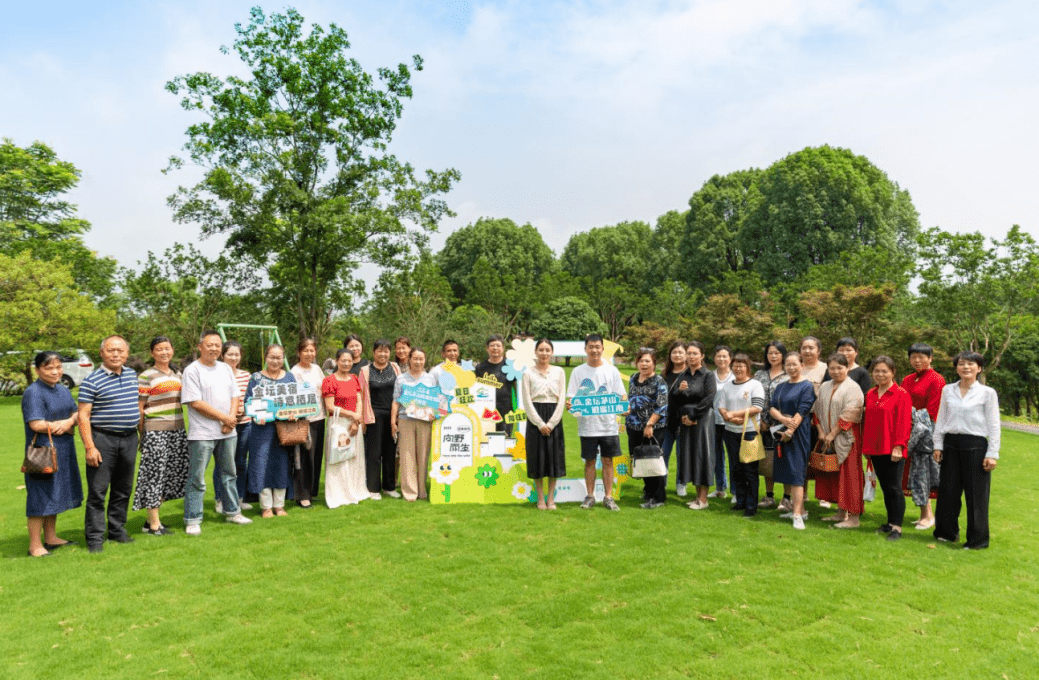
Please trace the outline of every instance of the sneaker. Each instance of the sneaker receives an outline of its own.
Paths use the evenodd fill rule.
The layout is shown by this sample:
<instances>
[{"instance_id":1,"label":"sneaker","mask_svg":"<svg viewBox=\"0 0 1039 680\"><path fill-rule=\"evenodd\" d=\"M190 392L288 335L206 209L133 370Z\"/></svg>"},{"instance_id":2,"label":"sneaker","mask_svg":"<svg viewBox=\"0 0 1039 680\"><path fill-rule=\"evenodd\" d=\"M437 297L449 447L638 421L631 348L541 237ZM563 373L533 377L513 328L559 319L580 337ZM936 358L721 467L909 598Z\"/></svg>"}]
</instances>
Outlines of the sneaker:
<instances>
[{"instance_id":1,"label":"sneaker","mask_svg":"<svg viewBox=\"0 0 1039 680\"><path fill-rule=\"evenodd\" d=\"M878 527L876 531L877 533L888 534L892 531L892 525L886 523Z\"/></svg>"},{"instance_id":2,"label":"sneaker","mask_svg":"<svg viewBox=\"0 0 1039 680\"><path fill-rule=\"evenodd\" d=\"M892 530L887 536L885 540L890 541L896 541L901 539L901 531L896 531Z\"/></svg>"},{"instance_id":3,"label":"sneaker","mask_svg":"<svg viewBox=\"0 0 1039 680\"><path fill-rule=\"evenodd\" d=\"M654 509L663 507L667 504L665 502L653 500L650 503L649 509Z\"/></svg>"},{"instance_id":4,"label":"sneaker","mask_svg":"<svg viewBox=\"0 0 1039 680\"><path fill-rule=\"evenodd\" d=\"M723 489L717 490L708 494L708 498L719 498L724 499L726 496L726 491Z\"/></svg>"},{"instance_id":5,"label":"sneaker","mask_svg":"<svg viewBox=\"0 0 1039 680\"><path fill-rule=\"evenodd\" d=\"M793 518L793 528L796 530L804 530L805 526L803 518L799 516Z\"/></svg>"},{"instance_id":6,"label":"sneaker","mask_svg":"<svg viewBox=\"0 0 1039 680\"><path fill-rule=\"evenodd\" d=\"M788 512L793 510L792 499L783 498L780 502L778 506L777 506L779 510Z\"/></svg>"},{"instance_id":7,"label":"sneaker","mask_svg":"<svg viewBox=\"0 0 1039 680\"><path fill-rule=\"evenodd\" d=\"M640 508L647 509L651 509L653 506L654 501L650 500L648 500L640 504Z\"/></svg>"},{"instance_id":8,"label":"sneaker","mask_svg":"<svg viewBox=\"0 0 1039 680\"><path fill-rule=\"evenodd\" d=\"M395 490L389 490L384 492L385 494L386 495L392 498L398 499L402 497L400 493L401 492L399 492Z\"/></svg>"},{"instance_id":9,"label":"sneaker","mask_svg":"<svg viewBox=\"0 0 1039 680\"><path fill-rule=\"evenodd\" d=\"M370 494L370 500L381 500L383 496L379 492L375 492Z\"/></svg>"},{"instance_id":10,"label":"sneaker","mask_svg":"<svg viewBox=\"0 0 1039 680\"><path fill-rule=\"evenodd\" d=\"M731 505L735 505L737 503L737 499L735 495L733 495L730 502Z\"/></svg>"},{"instance_id":11,"label":"sneaker","mask_svg":"<svg viewBox=\"0 0 1039 680\"><path fill-rule=\"evenodd\" d=\"M694 501L687 504L688 508L694 510L703 510L709 508L709 503L705 502Z\"/></svg>"},{"instance_id":12,"label":"sneaker","mask_svg":"<svg viewBox=\"0 0 1039 680\"><path fill-rule=\"evenodd\" d=\"M247 525L252 523L251 519L246 517L240 513L229 516L225 518L226 522L239 525Z\"/></svg>"},{"instance_id":13,"label":"sneaker","mask_svg":"<svg viewBox=\"0 0 1039 680\"><path fill-rule=\"evenodd\" d=\"M201 534L201 526L198 524L194 524L190 525L187 525L184 532L188 535L196 536Z\"/></svg>"},{"instance_id":14,"label":"sneaker","mask_svg":"<svg viewBox=\"0 0 1039 680\"><path fill-rule=\"evenodd\" d=\"M595 503L594 496L586 496L580 507L583 509L592 509Z\"/></svg>"},{"instance_id":15,"label":"sneaker","mask_svg":"<svg viewBox=\"0 0 1039 680\"><path fill-rule=\"evenodd\" d=\"M784 513L780 515L780 518L784 518L788 519L796 517L792 511L790 512ZM804 520L808 518L808 512L806 511L801 515L801 519Z\"/></svg>"},{"instance_id":16,"label":"sneaker","mask_svg":"<svg viewBox=\"0 0 1039 680\"><path fill-rule=\"evenodd\" d=\"M829 501L823 500L819 500L818 503L821 508L828 508L832 507L831 503Z\"/></svg>"},{"instance_id":17,"label":"sneaker","mask_svg":"<svg viewBox=\"0 0 1039 680\"><path fill-rule=\"evenodd\" d=\"M759 501L758 508L771 508L776 506L775 498L766 496Z\"/></svg>"},{"instance_id":18,"label":"sneaker","mask_svg":"<svg viewBox=\"0 0 1039 680\"><path fill-rule=\"evenodd\" d=\"M678 483L676 485L676 492L677 496L681 497L685 497L687 495L686 484Z\"/></svg>"},{"instance_id":19,"label":"sneaker","mask_svg":"<svg viewBox=\"0 0 1039 680\"><path fill-rule=\"evenodd\" d=\"M142 528L142 533L155 536L159 536L170 535L174 533L174 532L165 526L160 524L159 529L153 529L146 523Z\"/></svg>"},{"instance_id":20,"label":"sneaker","mask_svg":"<svg viewBox=\"0 0 1039 680\"><path fill-rule=\"evenodd\" d=\"M603 500L603 506L607 509L613 511L619 511L620 509L612 497L606 496Z\"/></svg>"},{"instance_id":21,"label":"sneaker","mask_svg":"<svg viewBox=\"0 0 1039 680\"><path fill-rule=\"evenodd\" d=\"M239 508L244 511L252 510L253 508L252 504L245 502L241 502Z\"/></svg>"},{"instance_id":22,"label":"sneaker","mask_svg":"<svg viewBox=\"0 0 1039 680\"><path fill-rule=\"evenodd\" d=\"M223 508L222 501L218 500L215 503L215 512L218 514L223 514Z\"/></svg>"}]
</instances>

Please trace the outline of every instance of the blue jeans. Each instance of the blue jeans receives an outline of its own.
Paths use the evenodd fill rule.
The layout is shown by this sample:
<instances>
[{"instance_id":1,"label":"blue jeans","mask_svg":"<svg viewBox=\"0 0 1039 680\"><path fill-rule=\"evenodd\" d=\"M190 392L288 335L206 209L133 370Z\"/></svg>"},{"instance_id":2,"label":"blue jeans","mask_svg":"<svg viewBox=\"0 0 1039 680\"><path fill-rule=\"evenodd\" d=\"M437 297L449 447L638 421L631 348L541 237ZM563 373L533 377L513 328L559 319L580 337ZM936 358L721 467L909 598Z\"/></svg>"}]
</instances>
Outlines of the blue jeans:
<instances>
[{"instance_id":1,"label":"blue jeans","mask_svg":"<svg viewBox=\"0 0 1039 680\"><path fill-rule=\"evenodd\" d=\"M185 525L201 524L203 515L203 501L205 490L205 473L210 457L215 457L217 467L221 473L220 487L224 514L228 516L236 515L240 512L238 495L236 485L236 471L234 458L237 441L237 435L221 440L189 440L188 444L190 461L189 466L189 474L184 503L184 519Z\"/></svg>"},{"instance_id":2,"label":"blue jeans","mask_svg":"<svg viewBox=\"0 0 1039 680\"><path fill-rule=\"evenodd\" d=\"M716 491L725 491L727 487L726 472L725 474L726 456L721 452L725 451L723 441L724 429L724 425L715 423L715 427L715 473ZM730 465L730 476L733 471Z\"/></svg>"},{"instance_id":3,"label":"blue jeans","mask_svg":"<svg viewBox=\"0 0 1039 680\"><path fill-rule=\"evenodd\" d=\"M236 426L237 440L235 459L235 465L237 476L236 486L240 503L245 498L247 479L247 464L248 446L251 422L240 423ZM214 496L216 501L222 501L220 478L220 468L219 464L214 464L213 475Z\"/></svg>"}]
</instances>

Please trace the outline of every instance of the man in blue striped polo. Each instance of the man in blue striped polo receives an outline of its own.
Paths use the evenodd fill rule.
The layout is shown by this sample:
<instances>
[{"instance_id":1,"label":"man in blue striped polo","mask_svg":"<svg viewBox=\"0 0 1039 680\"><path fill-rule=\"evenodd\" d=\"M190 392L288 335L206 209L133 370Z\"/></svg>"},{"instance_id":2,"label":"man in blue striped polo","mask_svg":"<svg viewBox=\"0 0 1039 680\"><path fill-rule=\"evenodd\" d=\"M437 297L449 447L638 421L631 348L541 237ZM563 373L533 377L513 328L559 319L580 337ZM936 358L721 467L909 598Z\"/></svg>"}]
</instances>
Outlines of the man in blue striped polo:
<instances>
[{"instance_id":1,"label":"man in blue striped polo","mask_svg":"<svg viewBox=\"0 0 1039 680\"><path fill-rule=\"evenodd\" d=\"M85 517L85 535L89 552L101 552L106 535L105 496L109 496L107 511L107 539L122 543L134 542L124 529L131 495L138 444L139 407L138 402L138 379L135 371L125 366L129 351L128 343L120 336L114 335L103 340L100 350L103 363L84 380L80 387L78 399L80 434L85 447L86 471L88 490Z\"/></svg>"}]
</instances>

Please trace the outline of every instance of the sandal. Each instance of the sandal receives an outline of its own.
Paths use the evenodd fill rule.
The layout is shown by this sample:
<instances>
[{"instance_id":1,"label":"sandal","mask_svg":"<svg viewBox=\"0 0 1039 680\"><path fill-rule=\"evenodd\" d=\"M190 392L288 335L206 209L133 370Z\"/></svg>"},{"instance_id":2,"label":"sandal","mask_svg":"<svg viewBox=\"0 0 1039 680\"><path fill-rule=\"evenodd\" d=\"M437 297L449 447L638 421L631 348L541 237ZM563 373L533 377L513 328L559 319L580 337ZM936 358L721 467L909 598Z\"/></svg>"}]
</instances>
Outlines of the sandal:
<instances>
[{"instance_id":1,"label":"sandal","mask_svg":"<svg viewBox=\"0 0 1039 680\"><path fill-rule=\"evenodd\" d=\"M547 504L543 501L539 501L537 504L537 509L540 510L546 510L547 508Z\"/></svg>"},{"instance_id":2,"label":"sandal","mask_svg":"<svg viewBox=\"0 0 1039 680\"><path fill-rule=\"evenodd\" d=\"M269 509L263 509L261 513L261 518L270 518L274 516L273 510Z\"/></svg>"},{"instance_id":3,"label":"sandal","mask_svg":"<svg viewBox=\"0 0 1039 680\"><path fill-rule=\"evenodd\" d=\"M558 509L555 503L551 502L547 504L547 509L551 511L552 510L556 510Z\"/></svg>"},{"instance_id":4,"label":"sandal","mask_svg":"<svg viewBox=\"0 0 1039 680\"><path fill-rule=\"evenodd\" d=\"M851 524L846 520L835 524L832 526L837 529L846 529L859 528L860 525L858 523L854 524Z\"/></svg>"},{"instance_id":5,"label":"sandal","mask_svg":"<svg viewBox=\"0 0 1039 680\"><path fill-rule=\"evenodd\" d=\"M935 524L935 519L931 518L927 520L922 520L918 522L914 525L916 530L923 530L932 529Z\"/></svg>"},{"instance_id":6,"label":"sandal","mask_svg":"<svg viewBox=\"0 0 1039 680\"><path fill-rule=\"evenodd\" d=\"M273 509L273 511L274 515L279 516L287 516L287 511L283 508L285 507L278 507Z\"/></svg>"}]
</instances>

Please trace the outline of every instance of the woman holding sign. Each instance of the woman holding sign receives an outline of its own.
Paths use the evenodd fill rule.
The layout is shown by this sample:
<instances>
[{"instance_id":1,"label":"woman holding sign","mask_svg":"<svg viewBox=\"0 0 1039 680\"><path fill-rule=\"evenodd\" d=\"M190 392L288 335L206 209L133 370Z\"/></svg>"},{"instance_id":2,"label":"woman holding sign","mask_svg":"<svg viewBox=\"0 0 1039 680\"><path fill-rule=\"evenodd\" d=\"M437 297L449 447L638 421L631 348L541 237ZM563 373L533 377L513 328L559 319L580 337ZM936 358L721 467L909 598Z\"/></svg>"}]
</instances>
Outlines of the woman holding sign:
<instances>
[{"instance_id":1,"label":"woman holding sign","mask_svg":"<svg viewBox=\"0 0 1039 680\"><path fill-rule=\"evenodd\" d=\"M248 492L259 494L262 518L269 518L275 515L283 516L287 514L284 508L287 490L291 482L291 450L279 442L274 421L263 421L255 417L251 428L249 444ZM247 405L254 396L280 384L296 383L295 375L284 370L284 347L273 343L266 349L264 370L251 375L245 397Z\"/></svg>"},{"instance_id":2,"label":"woman holding sign","mask_svg":"<svg viewBox=\"0 0 1039 680\"><path fill-rule=\"evenodd\" d=\"M394 386L391 416L391 431L399 446L401 491L405 499L410 502L427 498L426 482L433 416L433 409L415 405L409 394L412 389L421 386L437 388L436 380L425 371L426 357L424 350L416 347L411 349L408 358L408 371L401 373L397 378Z\"/></svg>"},{"instance_id":3,"label":"woman holding sign","mask_svg":"<svg viewBox=\"0 0 1039 680\"><path fill-rule=\"evenodd\" d=\"M363 434L361 430L361 405L364 399L362 382L352 373L353 355L349 348L340 348L335 355L337 371L324 379L320 388L329 420L325 478L325 504L330 508L357 503L368 498L381 498L381 495L370 495L366 484Z\"/></svg>"},{"instance_id":4,"label":"woman holding sign","mask_svg":"<svg viewBox=\"0 0 1039 680\"><path fill-rule=\"evenodd\" d=\"M523 405L530 425L527 429L526 447L528 476L535 480L538 509L555 510L554 493L557 479L566 476L564 432L561 424L565 403L566 380L563 368L551 364L554 347L550 340L543 338L536 343L535 350L537 362L533 369L523 372ZM545 493L544 477L548 477L548 489Z\"/></svg>"},{"instance_id":5,"label":"woman holding sign","mask_svg":"<svg viewBox=\"0 0 1039 680\"><path fill-rule=\"evenodd\" d=\"M294 475L294 488L297 505L303 508L312 508L312 498L317 496L319 491L325 436L325 413L323 405L319 401L319 413L308 417L310 432L307 445L300 445L300 468ZM313 363L316 357L316 341L311 338L302 338L297 346L298 363L291 368L291 372L299 383L308 383L316 387L322 385L325 375L318 365Z\"/></svg>"}]
</instances>

